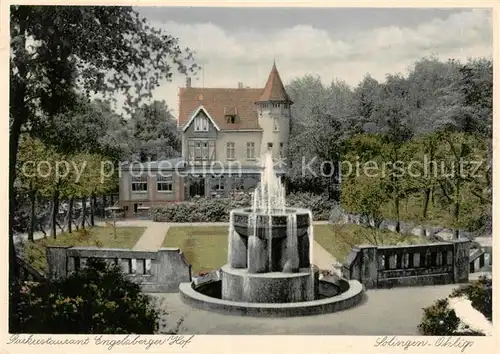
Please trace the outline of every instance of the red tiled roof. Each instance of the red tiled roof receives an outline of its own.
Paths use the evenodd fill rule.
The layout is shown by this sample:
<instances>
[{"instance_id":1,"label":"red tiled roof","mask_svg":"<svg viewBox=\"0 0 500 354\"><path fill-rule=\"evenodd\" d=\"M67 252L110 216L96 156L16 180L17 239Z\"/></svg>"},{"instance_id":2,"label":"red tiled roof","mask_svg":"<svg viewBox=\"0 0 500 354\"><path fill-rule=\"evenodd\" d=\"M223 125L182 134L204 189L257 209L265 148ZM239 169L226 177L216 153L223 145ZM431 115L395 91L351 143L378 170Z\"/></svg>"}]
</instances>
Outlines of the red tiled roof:
<instances>
[{"instance_id":1,"label":"red tiled roof","mask_svg":"<svg viewBox=\"0 0 500 354\"><path fill-rule=\"evenodd\" d=\"M261 95L263 89L247 88L235 89L217 88L192 88L180 88L179 99L180 103L179 110L178 126L182 126L188 121L198 108L202 105L213 119L221 130L246 129L262 129L258 123L258 117L255 103ZM227 122L225 116L229 111L237 111L237 121L233 124Z\"/></svg>"},{"instance_id":2,"label":"red tiled roof","mask_svg":"<svg viewBox=\"0 0 500 354\"><path fill-rule=\"evenodd\" d=\"M275 65L274 64L272 69L265 88L202 88L196 87L180 88L179 95L179 109L178 126L181 127L185 125L200 106L203 106L207 112L214 120L218 127L222 130L262 129L258 123L258 118L256 102L269 101L282 101L291 102L285 90ZM225 115L236 113L237 118L235 123L227 123Z\"/></svg>"},{"instance_id":3,"label":"red tiled roof","mask_svg":"<svg viewBox=\"0 0 500 354\"><path fill-rule=\"evenodd\" d=\"M273 66L264 89L262 94L259 100L261 102L274 101L291 102L290 98L286 92L283 84L275 64Z\"/></svg>"}]
</instances>

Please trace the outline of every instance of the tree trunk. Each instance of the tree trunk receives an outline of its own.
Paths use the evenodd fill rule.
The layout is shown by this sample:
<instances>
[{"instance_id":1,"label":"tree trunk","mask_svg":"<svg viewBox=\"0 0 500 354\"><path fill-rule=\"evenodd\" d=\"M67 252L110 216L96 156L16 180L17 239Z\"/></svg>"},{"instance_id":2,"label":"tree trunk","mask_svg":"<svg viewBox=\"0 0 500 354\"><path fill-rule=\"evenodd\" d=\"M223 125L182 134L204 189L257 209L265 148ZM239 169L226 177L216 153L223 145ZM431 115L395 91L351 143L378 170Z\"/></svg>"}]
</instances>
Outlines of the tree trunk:
<instances>
[{"instance_id":1,"label":"tree trunk","mask_svg":"<svg viewBox=\"0 0 500 354\"><path fill-rule=\"evenodd\" d=\"M102 197L103 201L103 203L102 218L105 219L106 217L106 210L107 204L106 206L107 199L105 193Z\"/></svg>"},{"instance_id":2,"label":"tree trunk","mask_svg":"<svg viewBox=\"0 0 500 354\"><path fill-rule=\"evenodd\" d=\"M57 227L57 217L59 210L59 192L57 189L54 191L52 205L53 206L52 210L51 223L51 235L54 239L56 238L57 230L56 225Z\"/></svg>"},{"instance_id":3,"label":"tree trunk","mask_svg":"<svg viewBox=\"0 0 500 354\"><path fill-rule=\"evenodd\" d=\"M400 223L399 206L399 197L396 197L395 200L395 204L396 220L395 231L398 233L400 233Z\"/></svg>"},{"instance_id":4,"label":"tree trunk","mask_svg":"<svg viewBox=\"0 0 500 354\"><path fill-rule=\"evenodd\" d=\"M85 229L85 223L86 205L86 197L82 197L81 199L82 205L82 213L81 228L84 229Z\"/></svg>"},{"instance_id":5,"label":"tree trunk","mask_svg":"<svg viewBox=\"0 0 500 354\"><path fill-rule=\"evenodd\" d=\"M17 261L17 257L14 242L14 231L13 233L15 211L17 206L16 199L16 191L15 187L17 156L21 129L24 117L22 112L17 112L12 114L14 119L10 128L9 151L9 238L9 289L10 293L9 300L9 331L11 332L20 331L15 326L17 322L16 318L17 314L17 302L20 296L19 279L19 265ZM24 102L24 97L15 98L23 100Z\"/></svg>"},{"instance_id":6,"label":"tree trunk","mask_svg":"<svg viewBox=\"0 0 500 354\"><path fill-rule=\"evenodd\" d=\"M30 195L30 207L31 205L30 214L30 226L28 232L28 241L33 242L34 242L34 236L36 221L35 208L36 210L36 191L32 189L31 188ZM32 188L31 184L30 182L30 187Z\"/></svg>"},{"instance_id":7,"label":"tree trunk","mask_svg":"<svg viewBox=\"0 0 500 354\"><path fill-rule=\"evenodd\" d=\"M460 184L460 180L457 181L455 196L454 205L453 215L456 229L454 231L454 238L457 239L459 238L459 231L458 226L460 210Z\"/></svg>"},{"instance_id":8,"label":"tree trunk","mask_svg":"<svg viewBox=\"0 0 500 354\"><path fill-rule=\"evenodd\" d=\"M68 203L68 233L72 233L72 228L73 210L73 201L74 203L73 197L70 197Z\"/></svg>"},{"instance_id":9,"label":"tree trunk","mask_svg":"<svg viewBox=\"0 0 500 354\"><path fill-rule=\"evenodd\" d=\"M96 201L96 197L94 193L93 192L90 201L90 224L92 227L95 226L94 216Z\"/></svg>"},{"instance_id":10,"label":"tree trunk","mask_svg":"<svg viewBox=\"0 0 500 354\"><path fill-rule=\"evenodd\" d=\"M454 208L454 218L456 225L458 224L459 212L459 202L457 201L455 201ZM459 238L459 230L460 229L456 228L454 230L454 238L457 239Z\"/></svg>"},{"instance_id":11,"label":"tree trunk","mask_svg":"<svg viewBox=\"0 0 500 354\"><path fill-rule=\"evenodd\" d=\"M9 296L9 332L19 332L17 316L18 305L18 299L20 298L19 269L14 242L14 216L16 208L16 192L15 185L19 141L23 124L28 118L30 113L26 104L26 88L27 68L23 60L19 60L17 66L18 74L21 79L16 82L17 88L15 96L11 91L10 100L10 107L9 114L13 119L9 133L9 204ZM20 25L19 32L20 34L18 43L19 47L26 48L26 27L28 24L28 15L24 14L19 20Z\"/></svg>"},{"instance_id":12,"label":"tree trunk","mask_svg":"<svg viewBox=\"0 0 500 354\"><path fill-rule=\"evenodd\" d=\"M430 188L426 188L425 191L424 203L422 213L422 219L421 232L421 236L424 236L425 238L426 234L425 223L427 219L428 209L431 194L431 190Z\"/></svg>"}]
</instances>

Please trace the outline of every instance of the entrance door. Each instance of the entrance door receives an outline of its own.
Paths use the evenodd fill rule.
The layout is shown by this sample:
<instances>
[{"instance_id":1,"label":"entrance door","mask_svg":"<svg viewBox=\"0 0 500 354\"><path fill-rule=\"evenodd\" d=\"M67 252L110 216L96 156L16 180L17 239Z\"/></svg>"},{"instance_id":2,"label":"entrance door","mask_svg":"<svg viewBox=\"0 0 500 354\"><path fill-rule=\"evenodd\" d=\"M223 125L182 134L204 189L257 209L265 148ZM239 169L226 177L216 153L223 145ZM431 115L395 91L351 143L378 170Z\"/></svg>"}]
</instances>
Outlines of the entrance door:
<instances>
[{"instance_id":1,"label":"entrance door","mask_svg":"<svg viewBox=\"0 0 500 354\"><path fill-rule=\"evenodd\" d=\"M205 179L202 177L192 177L191 182L190 180L189 196L192 198L196 196L205 197Z\"/></svg>"}]
</instances>

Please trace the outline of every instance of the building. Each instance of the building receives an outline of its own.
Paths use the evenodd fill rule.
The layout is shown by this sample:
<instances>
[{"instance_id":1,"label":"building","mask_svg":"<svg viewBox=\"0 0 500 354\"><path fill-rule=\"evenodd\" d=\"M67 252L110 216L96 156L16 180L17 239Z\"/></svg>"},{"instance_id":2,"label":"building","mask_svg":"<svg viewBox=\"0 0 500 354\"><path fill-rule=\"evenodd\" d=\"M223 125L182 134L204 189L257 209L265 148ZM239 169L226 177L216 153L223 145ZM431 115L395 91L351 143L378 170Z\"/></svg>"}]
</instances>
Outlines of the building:
<instances>
[{"instance_id":1,"label":"building","mask_svg":"<svg viewBox=\"0 0 500 354\"><path fill-rule=\"evenodd\" d=\"M192 87L190 77L186 81L186 87L180 88L178 126L182 134L182 158L126 165L121 167L120 188L120 203L128 215L132 215L139 210L171 202L187 200L197 196L208 197L227 196L236 191L246 191L254 189L260 179L261 166L260 159L264 152L269 151L275 161L275 170L282 175L286 172L286 163L292 103L287 93L274 63L264 88L246 88L239 82L237 88L206 88Z\"/></svg>"}]
</instances>

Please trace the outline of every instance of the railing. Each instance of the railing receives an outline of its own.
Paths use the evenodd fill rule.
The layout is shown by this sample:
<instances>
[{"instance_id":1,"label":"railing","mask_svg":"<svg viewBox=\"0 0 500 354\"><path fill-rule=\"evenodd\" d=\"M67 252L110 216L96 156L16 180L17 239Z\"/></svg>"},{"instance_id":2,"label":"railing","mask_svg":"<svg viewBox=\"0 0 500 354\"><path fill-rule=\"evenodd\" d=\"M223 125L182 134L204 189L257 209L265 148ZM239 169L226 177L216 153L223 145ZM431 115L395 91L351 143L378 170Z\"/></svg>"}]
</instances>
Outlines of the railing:
<instances>
[{"instance_id":1,"label":"railing","mask_svg":"<svg viewBox=\"0 0 500 354\"><path fill-rule=\"evenodd\" d=\"M191 266L187 264L181 251L177 248L162 248L155 252L126 250L122 249L107 249L92 247L77 247L51 246L46 249L48 275L51 279L65 277L72 272L78 271L86 266L88 259L93 258L103 259L109 264L113 263L119 266L123 273L133 281L139 283L145 292L176 292L180 283L191 281Z\"/></svg>"},{"instance_id":2,"label":"railing","mask_svg":"<svg viewBox=\"0 0 500 354\"><path fill-rule=\"evenodd\" d=\"M20 272L20 277L21 281L26 281L45 282L46 280L45 275L40 272L29 264L23 259L17 256L17 260Z\"/></svg>"},{"instance_id":3,"label":"railing","mask_svg":"<svg viewBox=\"0 0 500 354\"><path fill-rule=\"evenodd\" d=\"M492 266L492 251L491 247L483 247L477 249L472 252L469 258L469 273L474 273L486 266Z\"/></svg>"},{"instance_id":4,"label":"railing","mask_svg":"<svg viewBox=\"0 0 500 354\"><path fill-rule=\"evenodd\" d=\"M469 251L470 241L455 241L418 245L388 246L358 246L352 250L342 268L342 273L345 278L358 280L368 288L379 288L397 286L428 285L433 284L446 284L467 281L469 273Z\"/></svg>"}]
</instances>

